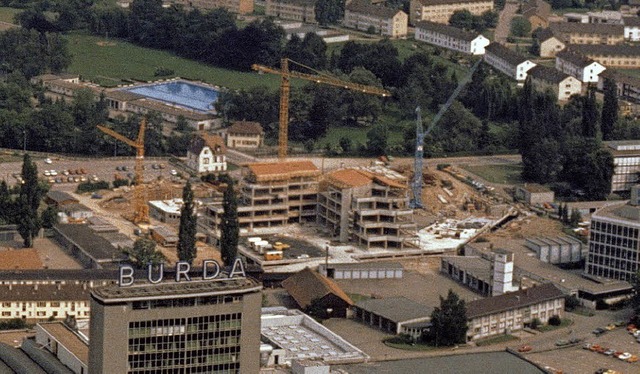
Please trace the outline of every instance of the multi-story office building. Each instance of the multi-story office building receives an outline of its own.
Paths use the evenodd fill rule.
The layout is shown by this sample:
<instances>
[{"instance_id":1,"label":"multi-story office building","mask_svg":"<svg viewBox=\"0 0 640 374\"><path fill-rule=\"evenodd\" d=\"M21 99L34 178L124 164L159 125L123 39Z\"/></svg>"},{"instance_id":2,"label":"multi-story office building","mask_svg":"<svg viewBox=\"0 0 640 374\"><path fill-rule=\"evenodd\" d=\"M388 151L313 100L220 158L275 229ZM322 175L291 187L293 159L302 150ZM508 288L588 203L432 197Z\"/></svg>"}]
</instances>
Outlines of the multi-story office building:
<instances>
[{"instance_id":1,"label":"multi-story office building","mask_svg":"<svg viewBox=\"0 0 640 374\"><path fill-rule=\"evenodd\" d=\"M475 15L480 15L486 11L494 9L494 2L486 0L411 0L410 5L409 20L410 24L414 25L418 22L424 20L444 24L448 24L450 17L455 11L462 10L468 10Z\"/></svg>"},{"instance_id":2,"label":"multi-story office building","mask_svg":"<svg viewBox=\"0 0 640 374\"><path fill-rule=\"evenodd\" d=\"M610 141L605 143L605 149L611 153L614 159L614 172L612 178L612 184L611 188L612 192L629 191L632 187L638 183L638 174L640 171L640 141L628 140L630 141Z\"/></svg>"},{"instance_id":3,"label":"multi-story office building","mask_svg":"<svg viewBox=\"0 0 640 374\"><path fill-rule=\"evenodd\" d=\"M640 250L640 186L633 186L631 190L631 199L625 204L615 204L604 207L592 214L589 242L589 250L585 267L586 274L595 276L628 281L632 279L638 271L640 260L639 254Z\"/></svg>"},{"instance_id":4,"label":"multi-story office building","mask_svg":"<svg viewBox=\"0 0 640 374\"><path fill-rule=\"evenodd\" d=\"M261 285L249 278L239 277L230 279L151 283L135 283L127 288L114 285L93 289L91 293L91 310L89 360L89 372L93 374L200 373L227 373L254 374L259 372Z\"/></svg>"},{"instance_id":5,"label":"multi-story office building","mask_svg":"<svg viewBox=\"0 0 640 374\"><path fill-rule=\"evenodd\" d=\"M368 248L373 247L396 248L403 249L408 246L417 247L418 240L416 232L417 228L413 216L413 209L409 208L408 190L405 178L399 174L388 169L368 169L346 169L336 171L327 175L326 184L319 194L318 213L318 222L328 227L342 242L353 240Z\"/></svg>"}]
</instances>

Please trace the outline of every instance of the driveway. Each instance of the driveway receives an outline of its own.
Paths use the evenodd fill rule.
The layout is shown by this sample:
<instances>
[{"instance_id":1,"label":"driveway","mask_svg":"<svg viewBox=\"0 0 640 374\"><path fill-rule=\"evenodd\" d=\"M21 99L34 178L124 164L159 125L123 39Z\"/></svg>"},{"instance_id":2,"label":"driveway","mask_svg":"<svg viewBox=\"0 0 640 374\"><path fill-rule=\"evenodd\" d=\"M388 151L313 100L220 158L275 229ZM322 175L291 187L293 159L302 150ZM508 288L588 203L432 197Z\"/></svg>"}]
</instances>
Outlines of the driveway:
<instances>
[{"instance_id":1,"label":"driveway","mask_svg":"<svg viewBox=\"0 0 640 374\"><path fill-rule=\"evenodd\" d=\"M512 19L514 18L518 9L518 3L508 1L503 9L500 13L498 23L495 30L494 35L494 41L501 43L506 43L507 38L510 33L510 27Z\"/></svg>"}]
</instances>

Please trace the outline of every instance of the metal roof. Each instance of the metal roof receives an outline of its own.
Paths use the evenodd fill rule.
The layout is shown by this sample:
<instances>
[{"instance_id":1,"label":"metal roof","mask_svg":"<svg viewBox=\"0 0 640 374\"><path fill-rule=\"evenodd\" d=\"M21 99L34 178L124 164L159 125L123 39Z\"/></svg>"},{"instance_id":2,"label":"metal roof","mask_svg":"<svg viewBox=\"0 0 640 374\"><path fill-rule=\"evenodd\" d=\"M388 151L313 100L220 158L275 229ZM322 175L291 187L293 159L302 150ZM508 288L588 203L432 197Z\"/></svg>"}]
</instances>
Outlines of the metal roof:
<instances>
[{"instance_id":1,"label":"metal roof","mask_svg":"<svg viewBox=\"0 0 640 374\"><path fill-rule=\"evenodd\" d=\"M385 318L396 323L400 323L417 319L430 317L433 309L409 299L401 296L402 297L397 297L378 299L373 299L363 300L357 303L356 302L356 307Z\"/></svg>"}]
</instances>

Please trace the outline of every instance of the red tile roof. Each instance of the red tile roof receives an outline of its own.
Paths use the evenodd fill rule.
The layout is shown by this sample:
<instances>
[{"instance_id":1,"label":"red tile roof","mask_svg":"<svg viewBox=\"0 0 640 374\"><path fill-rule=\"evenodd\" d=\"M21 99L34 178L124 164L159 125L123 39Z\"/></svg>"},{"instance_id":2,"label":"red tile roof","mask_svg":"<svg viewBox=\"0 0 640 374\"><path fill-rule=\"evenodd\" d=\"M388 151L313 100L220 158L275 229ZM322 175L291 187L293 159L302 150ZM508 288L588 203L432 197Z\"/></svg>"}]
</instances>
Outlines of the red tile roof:
<instances>
[{"instance_id":1,"label":"red tile roof","mask_svg":"<svg viewBox=\"0 0 640 374\"><path fill-rule=\"evenodd\" d=\"M347 294L332 280L307 267L283 281L282 285L287 291L296 301L302 308L308 307L314 300L323 298L330 293L341 299L351 306L353 302Z\"/></svg>"},{"instance_id":2,"label":"red tile roof","mask_svg":"<svg viewBox=\"0 0 640 374\"><path fill-rule=\"evenodd\" d=\"M265 180L286 180L294 177L315 176L319 176L320 172L316 166L310 161L288 161L286 162L258 163L248 164L247 167L251 173L255 176L258 181Z\"/></svg>"}]
</instances>

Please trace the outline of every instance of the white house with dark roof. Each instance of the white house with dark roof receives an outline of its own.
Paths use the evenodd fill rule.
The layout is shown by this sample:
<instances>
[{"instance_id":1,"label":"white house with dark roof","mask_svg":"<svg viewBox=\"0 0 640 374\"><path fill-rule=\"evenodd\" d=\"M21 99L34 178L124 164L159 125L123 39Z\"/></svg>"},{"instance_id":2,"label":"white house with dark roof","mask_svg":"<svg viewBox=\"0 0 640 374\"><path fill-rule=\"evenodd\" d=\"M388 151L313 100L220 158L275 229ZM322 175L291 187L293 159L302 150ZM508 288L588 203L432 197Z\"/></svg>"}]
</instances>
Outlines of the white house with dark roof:
<instances>
[{"instance_id":1,"label":"white house with dark roof","mask_svg":"<svg viewBox=\"0 0 640 374\"><path fill-rule=\"evenodd\" d=\"M485 55L485 48L492 42L480 33L473 33L454 27L429 21L419 21L415 27L415 40L422 41L434 45L456 51L473 55Z\"/></svg>"},{"instance_id":2,"label":"white house with dark roof","mask_svg":"<svg viewBox=\"0 0 640 374\"><path fill-rule=\"evenodd\" d=\"M227 170L226 153L226 147L222 138L218 135L212 135L204 133L194 136L187 151L187 167L198 173L219 172Z\"/></svg>"},{"instance_id":3,"label":"white house with dark roof","mask_svg":"<svg viewBox=\"0 0 640 374\"><path fill-rule=\"evenodd\" d=\"M556 69L572 76L584 83L597 83L599 79L599 74L607 69L603 65L580 54L564 49L566 50L561 51L556 54L556 63L555 65Z\"/></svg>"},{"instance_id":4,"label":"white house with dark roof","mask_svg":"<svg viewBox=\"0 0 640 374\"><path fill-rule=\"evenodd\" d=\"M527 72L536 65L536 63L500 44L494 42L485 47L485 52L484 59L486 63L510 77L514 79L519 83L524 83L527 76Z\"/></svg>"},{"instance_id":5,"label":"white house with dark roof","mask_svg":"<svg viewBox=\"0 0 640 374\"><path fill-rule=\"evenodd\" d=\"M571 96L581 94L582 88L582 83L576 78L560 71L554 68L539 65L531 69L530 69L528 73L532 80L533 86L540 90L550 89L555 93L559 101L563 102L568 100Z\"/></svg>"},{"instance_id":6,"label":"white house with dark roof","mask_svg":"<svg viewBox=\"0 0 640 374\"><path fill-rule=\"evenodd\" d=\"M623 17L624 31L624 39L628 41L640 41L640 16L634 16L632 17Z\"/></svg>"},{"instance_id":7,"label":"white house with dark roof","mask_svg":"<svg viewBox=\"0 0 640 374\"><path fill-rule=\"evenodd\" d=\"M365 0L353 0L345 6L344 18L342 23L344 27L365 31L372 29L375 33L393 38L397 38L406 37L407 33L408 19L408 15L401 10L383 6L373 5Z\"/></svg>"}]
</instances>

